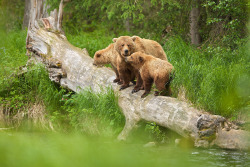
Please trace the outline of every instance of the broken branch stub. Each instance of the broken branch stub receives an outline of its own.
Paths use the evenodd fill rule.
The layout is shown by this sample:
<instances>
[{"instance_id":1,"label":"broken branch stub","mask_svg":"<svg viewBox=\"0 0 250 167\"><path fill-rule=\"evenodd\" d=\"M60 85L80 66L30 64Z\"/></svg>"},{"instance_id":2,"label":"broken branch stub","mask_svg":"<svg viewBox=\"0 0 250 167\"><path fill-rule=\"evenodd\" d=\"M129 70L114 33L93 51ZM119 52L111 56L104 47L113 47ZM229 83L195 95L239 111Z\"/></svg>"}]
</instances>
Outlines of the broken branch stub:
<instances>
[{"instance_id":1,"label":"broken branch stub","mask_svg":"<svg viewBox=\"0 0 250 167\"><path fill-rule=\"evenodd\" d=\"M197 147L208 147L214 145L222 148L235 149L250 149L249 136L249 132L232 127L224 127L227 123L226 119L220 116L203 112L193 107L187 103L174 98L161 96L155 97L154 95L150 95L143 99L141 97L143 91L131 95L132 86L119 92L119 86L112 81L115 79L115 74L110 68L98 68L93 65L93 59L88 54L86 49L80 49L70 44L64 35L56 30L53 18L51 17L45 19L35 21L34 28L28 31L31 41L27 47L33 54L33 58L45 64L50 74L50 78L58 83L62 86L77 92L90 87L95 92L100 91L100 87L106 87L111 86L118 95L119 97L119 104L126 119L125 127L118 137L121 140L125 140L131 130L134 128L138 121L143 120L156 123L157 124L172 130L184 137L192 139Z\"/></svg>"}]
</instances>

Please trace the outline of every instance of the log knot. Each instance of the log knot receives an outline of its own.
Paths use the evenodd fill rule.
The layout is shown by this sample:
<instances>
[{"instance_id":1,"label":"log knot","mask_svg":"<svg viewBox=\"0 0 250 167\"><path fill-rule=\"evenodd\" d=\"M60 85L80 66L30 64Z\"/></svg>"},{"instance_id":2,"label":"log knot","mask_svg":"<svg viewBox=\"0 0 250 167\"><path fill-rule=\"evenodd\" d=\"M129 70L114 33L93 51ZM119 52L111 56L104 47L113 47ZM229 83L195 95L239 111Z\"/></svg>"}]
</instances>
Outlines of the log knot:
<instances>
[{"instance_id":1,"label":"log knot","mask_svg":"<svg viewBox=\"0 0 250 167\"><path fill-rule=\"evenodd\" d=\"M62 78L66 78L67 76L66 72L62 69L60 68L48 68L49 74L49 78L53 81L57 83L60 83L60 79Z\"/></svg>"},{"instance_id":2,"label":"log knot","mask_svg":"<svg viewBox=\"0 0 250 167\"><path fill-rule=\"evenodd\" d=\"M198 118L197 122L198 134L200 138L200 139L209 141L209 142L213 141L216 137L216 133L218 128L222 126L221 125L227 120L225 118L217 115L213 115L203 114Z\"/></svg>"},{"instance_id":3,"label":"log knot","mask_svg":"<svg viewBox=\"0 0 250 167\"><path fill-rule=\"evenodd\" d=\"M62 62L59 60L55 58L47 58L45 59L44 60L44 64L46 64L46 68L48 69L49 74L49 78L53 81L57 83L60 83L60 79L62 78L66 78L67 76L66 72L65 71L62 67Z\"/></svg>"}]
</instances>

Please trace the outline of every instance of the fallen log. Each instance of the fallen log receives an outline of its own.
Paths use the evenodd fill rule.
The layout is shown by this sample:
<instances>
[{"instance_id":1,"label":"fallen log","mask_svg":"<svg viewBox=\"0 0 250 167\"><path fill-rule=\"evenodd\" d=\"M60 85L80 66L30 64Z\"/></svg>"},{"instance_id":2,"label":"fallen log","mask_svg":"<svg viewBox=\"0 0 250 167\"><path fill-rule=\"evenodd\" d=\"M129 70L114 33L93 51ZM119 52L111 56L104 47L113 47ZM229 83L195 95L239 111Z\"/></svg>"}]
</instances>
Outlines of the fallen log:
<instances>
[{"instance_id":1,"label":"fallen log","mask_svg":"<svg viewBox=\"0 0 250 167\"><path fill-rule=\"evenodd\" d=\"M125 127L118 137L121 140L125 140L129 133L135 126L141 120L152 122L172 130L184 137L192 139L197 147L209 147L214 145L221 148L246 150L250 148L250 133L247 131L241 130L234 126L228 126L230 123L223 117L216 115L212 115L203 111L198 110L186 102L181 101L175 98L161 96L155 97L154 95L150 95L145 98L141 99L142 91L131 95L132 87L119 91L119 86L112 81L115 79L115 73L110 69L105 67L99 68L93 66L93 60L88 54L87 50L78 48L70 44L58 27L53 17L49 17L36 20L32 27L29 28L28 34L29 40L26 47L32 58L46 65L50 75L50 79L58 83L62 86L79 93L83 89L89 87L96 92L100 91L100 86L103 87L111 86L115 92L117 92L119 96L119 105L121 108L126 119Z\"/></svg>"}]
</instances>

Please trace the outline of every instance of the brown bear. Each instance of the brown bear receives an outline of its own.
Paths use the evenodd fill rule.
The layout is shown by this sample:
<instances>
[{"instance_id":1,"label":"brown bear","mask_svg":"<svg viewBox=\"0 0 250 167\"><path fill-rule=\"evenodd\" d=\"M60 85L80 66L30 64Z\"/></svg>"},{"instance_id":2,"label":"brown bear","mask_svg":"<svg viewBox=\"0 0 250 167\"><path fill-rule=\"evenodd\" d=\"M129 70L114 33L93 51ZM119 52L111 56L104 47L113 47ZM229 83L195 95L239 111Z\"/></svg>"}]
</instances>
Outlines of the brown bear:
<instances>
[{"instance_id":1,"label":"brown bear","mask_svg":"<svg viewBox=\"0 0 250 167\"><path fill-rule=\"evenodd\" d=\"M156 91L155 93L156 97L158 95L171 95L170 82L173 78L173 76L171 73L173 70L173 66L168 61L153 57L152 55L148 55L142 52L137 52L135 53L134 53L130 56L125 58L125 61L129 63L135 68L140 71L141 78L142 78L145 91L143 95L141 96L142 98L146 97L149 93L151 89L153 83L154 83L156 87L160 92Z\"/></svg>"},{"instance_id":2,"label":"brown bear","mask_svg":"<svg viewBox=\"0 0 250 167\"><path fill-rule=\"evenodd\" d=\"M107 64L111 64L112 68L112 69L115 73L116 75L116 79L112 82L118 82L120 81L119 74L117 70L117 56L119 55L117 51L114 49L114 45L113 43L111 44L107 47L104 49L97 51L96 52L94 56L94 60L93 65L97 66L101 66Z\"/></svg>"},{"instance_id":3,"label":"brown bear","mask_svg":"<svg viewBox=\"0 0 250 167\"><path fill-rule=\"evenodd\" d=\"M135 72L136 80L137 80L136 85L132 91L132 93L139 91L143 87L142 82L139 71L134 69L133 68L129 63L125 62L125 57L127 57L136 52L140 51L154 56L163 60L167 60L166 54L160 44L155 41L147 39L143 39L137 36L129 37L131 36L121 36L118 38L114 38L113 40L115 49L119 54L118 60L117 63L117 68L120 78L123 82L120 89L121 90L126 88L129 87L129 80L128 76L130 76L130 74Z\"/></svg>"},{"instance_id":4,"label":"brown bear","mask_svg":"<svg viewBox=\"0 0 250 167\"><path fill-rule=\"evenodd\" d=\"M94 56L94 60L93 65L97 66L101 66L107 64L111 64L112 69L115 73L117 78L112 81L119 84L123 84L122 83L120 80L119 74L117 68L117 58L119 55L119 53L114 49L114 45L113 43L104 49L97 51L96 52ZM134 74L130 76L132 82L134 82L135 76Z\"/></svg>"}]
</instances>

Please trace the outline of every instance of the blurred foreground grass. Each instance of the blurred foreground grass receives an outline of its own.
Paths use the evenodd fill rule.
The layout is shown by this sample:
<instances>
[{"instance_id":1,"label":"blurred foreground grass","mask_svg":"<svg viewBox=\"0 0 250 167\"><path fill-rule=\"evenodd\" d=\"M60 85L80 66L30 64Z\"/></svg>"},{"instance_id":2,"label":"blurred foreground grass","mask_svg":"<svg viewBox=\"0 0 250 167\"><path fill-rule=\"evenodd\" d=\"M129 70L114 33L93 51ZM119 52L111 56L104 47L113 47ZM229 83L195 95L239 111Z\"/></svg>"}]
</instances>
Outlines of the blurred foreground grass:
<instances>
[{"instance_id":1,"label":"blurred foreground grass","mask_svg":"<svg viewBox=\"0 0 250 167\"><path fill-rule=\"evenodd\" d=\"M88 138L82 135L72 134L68 135L64 134L50 133L13 133L9 132L7 133L0 133L0 166L5 167L48 167L85 166L91 167L92 166L115 167L119 166L123 167L142 166L144 167L149 166L190 166L186 152L182 150L171 148L157 151L151 148L144 148L142 145L119 143L115 141L101 139L101 138Z\"/></svg>"},{"instance_id":2,"label":"blurred foreground grass","mask_svg":"<svg viewBox=\"0 0 250 167\"><path fill-rule=\"evenodd\" d=\"M87 137L81 134L64 134L53 132L43 132L39 131L23 132L16 132L6 131L0 134L0 167L70 167L68 166L76 167L146 167L150 167L154 166L159 167L199 167L204 166L208 167L223 166L237 166L246 167L250 165L249 152L245 152L215 149L198 149L187 147L178 147L172 144L164 145L158 145L154 147L145 147L141 144L135 143L125 143L99 137Z\"/></svg>"}]
</instances>

